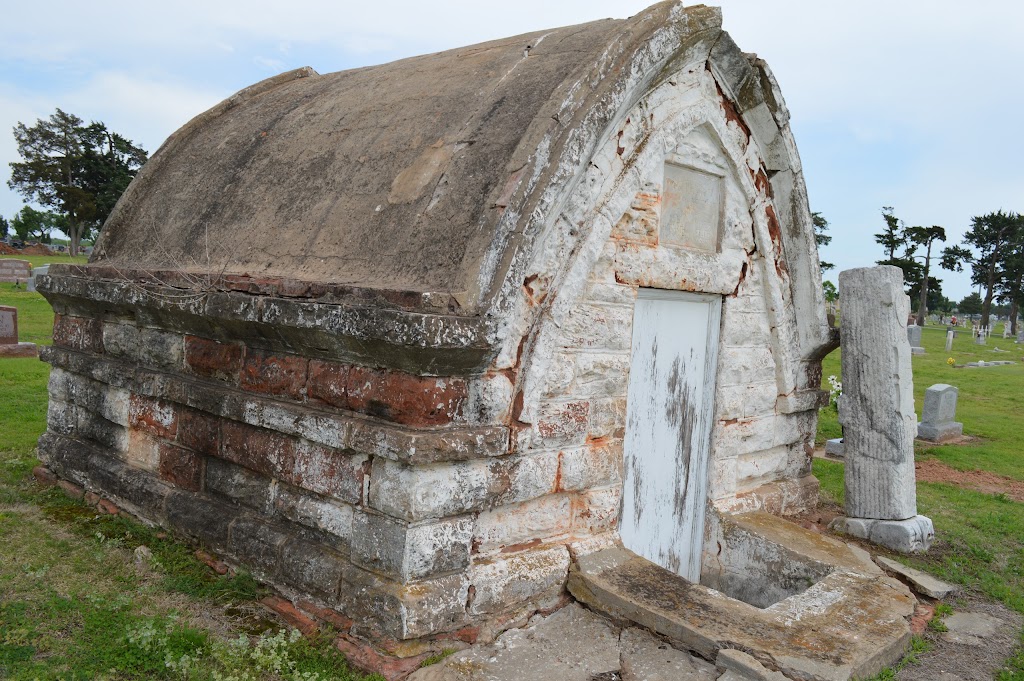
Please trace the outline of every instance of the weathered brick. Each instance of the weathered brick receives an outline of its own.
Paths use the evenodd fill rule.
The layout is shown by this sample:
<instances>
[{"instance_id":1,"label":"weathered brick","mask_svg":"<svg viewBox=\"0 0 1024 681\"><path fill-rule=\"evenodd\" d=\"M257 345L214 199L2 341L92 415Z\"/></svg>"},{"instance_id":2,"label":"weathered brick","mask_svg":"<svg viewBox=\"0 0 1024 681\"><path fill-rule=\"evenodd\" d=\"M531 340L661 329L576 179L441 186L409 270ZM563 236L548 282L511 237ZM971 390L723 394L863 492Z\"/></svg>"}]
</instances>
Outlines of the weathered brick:
<instances>
[{"instance_id":1,"label":"weathered brick","mask_svg":"<svg viewBox=\"0 0 1024 681\"><path fill-rule=\"evenodd\" d=\"M179 334L152 328L141 328L130 323L105 323L102 329L103 344L105 352L112 356L128 360L150 368L156 367L176 371L182 369L183 347L183 337Z\"/></svg>"},{"instance_id":2,"label":"weathered brick","mask_svg":"<svg viewBox=\"0 0 1024 681\"><path fill-rule=\"evenodd\" d=\"M85 492L82 487L66 480L58 480L57 485L62 488L67 496L77 500L83 500Z\"/></svg>"},{"instance_id":3,"label":"weathered brick","mask_svg":"<svg viewBox=\"0 0 1024 681\"><path fill-rule=\"evenodd\" d=\"M199 540L213 547L225 547L227 543L229 526L241 512L238 508L215 500L211 497L190 492L177 492L168 497L166 507L168 523L182 533Z\"/></svg>"},{"instance_id":4,"label":"weathered brick","mask_svg":"<svg viewBox=\"0 0 1024 681\"><path fill-rule=\"evenodd\" d=\"M289 355L276 355L261 350L246 348L241 375L240 385L243 389L251 392L284 397L301 401L305 399L309 360L304 357Z\"/></svg>"},{"instance_id":5,"label":"weathered brick","mask_svg":"<svg viewBox=\"0 0 1024 681\"><path fill-rule=\"evenodd\" d=\"M128 430L120 425L110 422L98 415L83 409L78 408L76 412L78 419L76 430L78 436L102 445L109 451L118 453L125 452L129 446Z\"/></svg>"},{"instance_id":6,"label":"weathered brick","mask_svg":"<svg viewBox=\"0 0 1024 681\"><path fill-rule=\"evenodd\" d=\"M161 438L174 439L178 425L176 407L171 403L132 393L129 403L129 424L131 428L141 430Z\"/></svg>"},{"instance_id":7,"label":"weathered brick","mask_svg":"<svg viewBox=\"0 0 1024 681\"><path fill-rule=\"evenodd\" d=\"M208 378L214 378L234 383L238 381L242 366L243 346L238 343L221 343L216 341L187 334L184 338L184 360L186 369L195 375Z\"/></svg>"},{"instance_id":8,"label":"weathered brick","mask_svg":"<svg viewBox=\"0 0 1024 681\"><path fill-rule=\"evenodd\" d=\"M559 489L566 491L577 491L596 487L600 487L619 482L622 478L621 469L623 457L621 440L606 441L601 440L589 443L585 446L564 450L560 455Z\"/></svg>"},{"instance_id":9,"label":"weathered brick","mask_svg":"<svg viewBox=\"0 0 1024 681\"><path fill-rule=\"evenodd\" d=\"M284 484L279 484L274 506L281 516L291 521L339 537L338 545L346 547L352 533L352 523L353 511L350 505L329 500Z\"/></svg>"},{"instance_id":10,"label":"weathered brick","mask_svg":"<svg viewBox=\"0 0 1024 681\"><path fill-rule=\"evenodd\" d=\"M52 398L48 401L47 410L47 427L50 432L62 435L73 435L77 429L78 425L78 416L77 409L74 405Z\"/></svg>"},{"instance_id":11,"label":"weathered brick","mask_svg":"<svg viewBox=\"0 0 1024 681\"><path fill-rule=\"evenodd\" d=\"M281 548L288 539L288 534L280 527L252 518L244 516L237 519L231 526L228 545L230 551L242 561L269 576L276 573Z\"/></svg>"},{"instance_id":12,"label":"weathered brick","mask_svg":"<svg viewBox=\"0 0 1024 681\"><path fill-rule=\"evenodd\" d=\"M580 397L611 397L625 395L630 359L629 353L616 354L606 353L576 353L573 392Z\"/></svg>"},{"instance_id":13,"label":"weathered brick","mask_svg":"<svg viewBox=\"0 0 1024 681\"><path fill-rule=\"evenodd\" d=\"M403 582L451 573L464 569L469 563L470 545L473 532L473 519L467 516L423 523L412 524L379 514L356 510L353 519L351 557L353 563Z\"/></svg>"},{"instance_id":14,"label":"weathered brick","mask_svg":"<svg viewBox=\"0 0 1024 681\"><path fill-rule=\"evenodd\" d=\"M476 461L443 463L420 466L409 466L378 457L373 459L369 491L369 502L372 507L398 518L417 520L445 517L482 509L497 490L496 484L507 489L507 478L503 484L491 475L488 461Z\"/></svg>"},{"instance_id":15,"label":"weathered brick","mask_svg":"<svg viewBox=\"0 0 1024 681\"><path fill-rule=\"evenodd\" d=\"M720 386L747 385L754 383L765 383L773 381L775 377L776 363L770 347L746 347L740 348L726 347L721 350L717 383Z\"/></svg>"},{"instance_id":16,"label":"weathered brick","mask_svg":"<svg viewBox=\"0 0 1024 681\"><path fill-rule=\"evenodd\" d=\"M308 394L310 399L343 409L348 409L347 389L350 367L349 365L318 360L311 360L309 365Z\"/></svg>"},{"instance_id":17,"label":"weathered brick","mask_svg":"<svg viewBox=\"0 0 1024 681\"><path fill-rule=\"evenodd\" d=\"M128 433L128 445L122 457L125 461L138 468L152 472L158 471L161 459L160 450L161 442L143 432L131 429Z\"/></svg>"},{"instance_id":18,"label":"weathered brick","mask_svg":"<svg viewBox=\"0 0 1024 681\"><path fill-rule=\"evenodd\" d=\"M572 509L570 494L552 494L528 501L501 507L481 513L478 518L473 543L475 551L483 554L506 549L519 550L527 545L539 544L546 539L567 534L570 528Z\"/></svg>"},{"instance_id":19,"label":"weathered brick","mask_svg":"<svg viewBox=\"0 0 1024 681\"><path fill-rule=\"evenodd\" d=\"M303 590L310 595L319 597L331 602L336 601L343 572L348 562L342 554L331 550L321 544L292 539L282 547L279 572L281 579L290 585Z\"/></svg>"},{"instance_id":20,"label":"weathered brick","mask_svg":"<svg viewBox=\"0 0 1024 681\"><path fill-rule=\"evenodd\" d=\"M221 458L270 477L279 478L294 469L296 440L278 433L229 420L224 420L221 425Z\"/></svg>"},{"instance_id":21,"label":"weathered brick","mask_svg":"<svg viewBox=\"0 0 1024 681\"><path fill-rule=\"evenodd\" d=\"M541 547L503 557L483 560L474 563L469 572L469 581L473 588L473 597L469 604L469 613L473 615L505 611L522 604L540 595L560 588L567 578L569 563L569 553L565 546Z\"/></svg>"},{"instance_id":22,"label":"weathered brick","mask_svg":"<svg viewBox=\"0 0 1024 681\"><path fill-rule=\"evenodd\" d=\"M617 486L588 490L575 495L572 504L572 530L578 536L589 534L599 534L617 529L619 512L621 505L621 486Z\"/></svg>"},{"instance_id":23,"label":"weathered brick","mask_svg":"<svg viewBox=\"0 0 1024 681\"><path fill-rule=\"evenodd\" d=\"M217 456L220 451L220 419L215 416L196 410L182 407L177 409L178 423L176 441L182 446L199 453L210 456Z\"/></svg>"},{"instance_id":24,"label":"weathered brick","mask_svg":"<svg viewBox=\"0 0 1024 681\"><path fill-rule=\"evenodd\" d=\"M283 471L282 478L299 487L333 498L352 503L358 503L362 500L364 476L368 459L365 455L351 453L312 443L299 441L294 448L294 464L290 471Z\"/></svg>"},{"instance_id":25,"label":"weathered brick","mask_svg":"<svg viewBox=\"0 0 1024 681\"><path fill-rule=\"evenodd\" d=\"M358 622L371 625L387 636L402 640L426 636L457 628L466 621L467 582L464 575L458 574L424 580L408 585L401 585L354 566L348 566L343 574L343 591L347 593L349 604L346 611Z\"/></svg>"},{"instance_id":26,"label":"weathered brick","mask_svg":"<svg viewBox=\"0 0 1024 681\"><path fill-rule=\"evenodd\" d=\"M98 319L67 316L57 314L54 319L53 340L55 345L75 350L97 353L103 353L103 343L102 324Z\"/></svg>"},{"instance_id":27,"label":"weathered brick","mask_svg":"<svg viewBox=\"0 0 1024 681\"><path fill-rule=\"evenodd\" d=\"M536 425L537 439L536 446L555 448L580 445L586 438L590 414L590 403L586 401L573 401L571 402L547 402L540 405Z\"/></svg>"},{"instance_id":28,"label":"weathered brick","mask_svg":"<svg viewBox=\"0 0 1024 681\"><path fill-rule=\"evenodd\" d=\"M88 458L87 468L89 477L95 488L103 490L105 494L143 510L147 517L157 522L163 522L164 500L172 493L173 489L154 475L128 465L121 461L99 454L94 454Z\"/></svg>"},{"instance_id":29,"label":"weathered brick","mask_svg":"<svg viewBox=\"0 0 1024 681\"><path fill-rule=\"evenodd\" d=\"M46 487L51 487L56 485L58 481L57 477L54 473L44 466L37 466L32 469L33 476L39 485Z\"/></svg>"},{"instance_id":30,"label":"weathered brick","mask_svg":"<svg viewBox=\"0 0 1024 681\"><path fill-rule=\"evenodd\" d=\"M619 351L630 350L632 327L632 308L621 305L585 304L573 305L563 322L560 331L562 347L570 348Z\"/></svg>"},{"instance_id":31,"label":"weathered brick","mask_svg":"<svg viewBox=\"0 0 1024 681\"><path fill-rule=\"evenodd\" d=\"M316 622L298 610L291 602L277 596L272 595L263 598L260 602L279 616L289 625L297 629L306 637L312 637L317 633L318 629Z\"/></svg>"},{"instance_id":32,"label":"weathered brick","mask_svg":"<svg viewBox=\"0 0 1024 681\"><path fill-rule=\"evenodd\" d=\"M588 429L588 439L594 440L604 438L616 438L621 439L625 433L627 406L627 401L624 396L611 398L593 400L591 403L590 418Z\"/></svg>"},{"instance_id":33,"label":"weathered brick","mask_svg":"<svg viewBox=\"0 0 1024 681\"><path fill-rule=\"evenodd\" d=\"M350 367L346 392L347 409L408 425L423 426L444 425L459 417L467 397L465 380L458 378L422 377L393 371L370 369L362 367Z\"/></svg>"},{"instance_id":34,"label":"weathered brick","mask_svg":"<svg viewBox=\"0 0 1024 681\"><path fill-rule=\"evenodd\" d=\"M159 471L160 477L179 488L194 491L201 491L203 486L204 466L204 457L192 451L166 443L160 443L159 448Z\"/></svg>"},{"instance_id":35,"label":"weathered brick","mask_svg":"<svg viewBox=\"0 0 1024 681\"><path fill-rule=\"evenodd\" d=\"M273 481L270 477L252 472L241 466L211 457L206 464L206 488L209 492L217 494L266 514L272 509L275 495Z\"/></svg>"}]
</instances>

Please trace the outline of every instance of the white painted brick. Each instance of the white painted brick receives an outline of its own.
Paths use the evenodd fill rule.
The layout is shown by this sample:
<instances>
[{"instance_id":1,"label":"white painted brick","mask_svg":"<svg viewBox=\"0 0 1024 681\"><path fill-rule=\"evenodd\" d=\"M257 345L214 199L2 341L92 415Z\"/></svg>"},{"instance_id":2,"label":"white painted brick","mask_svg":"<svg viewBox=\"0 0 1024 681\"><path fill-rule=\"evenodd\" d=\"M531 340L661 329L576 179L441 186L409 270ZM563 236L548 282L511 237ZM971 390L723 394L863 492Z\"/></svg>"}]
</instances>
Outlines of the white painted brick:
<instances>
[{"instance_id":1,"label":"white painted brick","mask_svg":"<svg viewBox=\"0 0 1024 681\"><path fill-rule=\"evenodd\" d=\"M563 585L567 576L569 564L569 554L566 546L561 546L526 551L506 557L482 560L473 564L469 571L469 580L473 590L473 596L469 606L469 614L474 615L502 611L523 603L547 591Z\"/></svg>"},{"instance_id":2,"label":"white painted brick","mask_svg":"<svg viewBox=\"0 0 1024 681\"><path fill-rule=\"evenodd\" d=\"M773 382L748 385L719 386L716 393L716 406L718 410L718 418L724 420L749 418L774 415L778 391L774 380Z\"/></svg>"},{"instance_id":3,"label":"white painted brick","mask_svg":"<svg viewBox=\"0 0 1024 681\"><path fill-rule=\"evenodd\" d=\"M775 377L775 370L776 364L770 348L766 347L739 348L725 347L720 351L719 361L718 386L743 385L773 381Z\"/></svg>"},{"instance_id":4,"label":"white painted brick","mask_svg":"<svg viewBox=\"0 0 1024 681\"><path fill-rule=\"evenodd\" d=\"M738 457L736 470L737 484L741 487L749 487L751 483L759 484L778 478L786 469L789 461L790 447L776 447L771 449L745 455Z\"/></svg>"},{"instance_id":5,"label":"white painted brick","mask_svg":"<svg viewBox=\"0 0 1024 681\"><path fill-rule=\"evenodd\" d=\"M628 353L619 354L603 353L579 353L576 357L572 394L581 397L613 397L625 395L627 386L630 357Z\"/></svg>"},{"instance_id":6,"label":"white painted brick","mask_svg":"<svg viewBox=\"0 0 1024 681\"><path fill-rule=\"evenodd\" d=\"M559 457L557 452L543 452L534 454L504 457L500 460L492 460L489 470L491 489L501 489L507 479L507 487L492 498L492 504L508 504L537 498L555 491L559 467Z\"/></svg>"},{"instance_id":7,"label":"white painted brick","mask_svg":"<svg viewBox=\"0 0 1024 681\"><path fill-rule=\"evenodd\" d=\"M498 490L494 489L496 482L487 461L450 462L418 466L409 466L376 456L372 464L370 480L369 501L371 507L395 517L413 521L445 517L483 509Z\"/></svg>"},{"instance_id":8,"label":"white painted brick","mask_svg":"<svg viewBox=\"0 0 1024 681\"><path fill-rule=\"evenodd\" d=\"M766 316L761 312L749 312L741 311L742 305L738 305L731 300L723 312L721 340L724 346L741 347L768 347L770 343L770 336Z\"/></svg>"},{"instance_id":9,"label":"white painted brick","mask_svg":"<svg viewBox=\"0 0 1024 681\"><path fill-rule=\"evenodd\" d=\"M733 457L762 450L771 449L775 444L775 431L777 417L772 416L732 422L717 421L713 429L712 449L713 455L720 456Z\"/></svg>"},{"instance_id":10,"label":"white painted brick","mask_svg":"<svg viewBox=\"0 0 1024 681\"><path fill-rule=\"evenodd\" d=\"M559 480L560 489L568 491L579 491L597 487L602 487L621 482L623 454L621 441L615 440L597 444L593 444L561 451L561 464Z\"/></svg>"},{"instance_id":11,"label":"white painted brick","mask_svg":"<svg viewBox=\"0 0 1024 681\"><path fill-rule=\"evenodd\" d=\"M591 405L586 399L567 402L542 402L538 408L536 421L533 426L533 446L539 448L551 448L570 447L580 445L586 440L590 416Z\"/></svg>"},{"instance_id":12,"label":"white painted brick","mask_svg":"<svg viewBox=\"0 0 1024 681\"><path fill-rule=\"evenodd\" d=\"M589 534L596 535L617 529L618 525L622 493L621 486L617 485L608 487L588 490L576 495L573 504L573 514L572 525L574 534L578 537Z\"/></svg>"},{"instance_id":13,"label":"white painted brick","mask_svg":"<svg viewBox=\"0 0 1024 681\"><path fill-rule=\"evenodd\" d=\"M572 513L572 504L568 494L555 494L520 503L500 507L482 513L478 516L474 539L474 544L480 554L492 553L508 546L527 543L536 540L545 540L566 534L569 530Z\"/></svg>"},{"instance_id":14,"label":"white painted brick","mask_svg":"<svg viewBox=\"0 0 1024 681\"><path fill-rule=\"evenodd\" d=\"M734 456L713 457L709 464L709 498L716 501L731 498L737 493L737 476L738 458Z\"/></svg>"},{"instance_id":15,"label":"white painted brick","mask_svg":"<svg viewBox=\"0 0 1024 681\"><path fill-rule=\"evenodd\" d=\"M608 398L591 400L590 420L588 434L589 439L610 438L623 438L626 422L627 401L625 397Z\"/></svg>"},{"instance_id":16,"label":"white painted brick","mask_svg":"<svg viewBox=\"0 0 1024 681\"><path fill-rule=\"evenodd\" d=\"M626 285L614 283L596 282L591 282L585 294L585 298L590 301L615 304L628 306L629 310L629 315L632 316L632 307L635 303L637 292L637 288Z\"/></svg>"},{"instance_id":17,"label":"white painted brick","mask_svg":"<svg viewBox=\"0 0 1024 681\"><path fill-rule=\"evenodd\" d=\"M583 303L573 307L561 324L560 340L562 347L589 350L629 351L631 338L632 309L624 306Z\"/></svg>"}]
</instances>

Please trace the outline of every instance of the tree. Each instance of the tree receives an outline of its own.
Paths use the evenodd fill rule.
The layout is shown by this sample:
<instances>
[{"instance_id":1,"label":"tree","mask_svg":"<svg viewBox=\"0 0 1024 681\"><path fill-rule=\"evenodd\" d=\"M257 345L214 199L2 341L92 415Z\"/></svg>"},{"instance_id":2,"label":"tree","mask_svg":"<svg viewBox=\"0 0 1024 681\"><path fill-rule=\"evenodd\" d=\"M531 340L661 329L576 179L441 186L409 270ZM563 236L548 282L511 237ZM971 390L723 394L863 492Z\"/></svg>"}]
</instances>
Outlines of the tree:
<instances>
[{"instance_id":1,"label":"tree","mask_svg":"<svg viewBox=\"0 0 1024 681\"><path fill-rule=\"evenodd\" d=\"M811 214L816 244L819 250L831 242L832 236L826 234L829 228L829 223L818 211ZM834 268L834 264L820 259L820 268L823 272Z\"/></svg>"},{"instance_id":2,"label":"tree","mask_svg":"<svg viewBox=\"0 0 1024 681\"><path fill-rule=\"evenodd\" d=\"M95 122L85 125L81 119L58 108L54 114L30 127L20 122L13 128L21 161L11 163L12 174L7 186L22 194L26 199L57 211L64 219L72 254L77 254L81 239L102 226L121 194L147 158L145 150L122 136L108 130L103 123Z\"/></svg>"},{"instance_id":3,"label":"tree","mask_svg":"<svg viewBox=\"0 0 1024 681\"><path fill-rule=\"evenodd\" d=\"M0 216L0 239L6 239L9 233L10 227L10 223L2 216Z\"/></svg>"},{"instance_id":4,"label":"tree","mask_svg":"<svg viewBox=\"0 0 1024 681\"><path fill-rule=\"evenodd\" d=\"M35 210L29 206L25 206L11 220L11 227L18 238L23 241L34 240L49 244L51 240L51 232L56 229L62 229L64 222L61 216L51 212Z\"/></svg>"},{"instance_id":5,"label":"tree","mask_svg":"<svg viewBox=\"0 0 1024 681\"><path fill-rule=\"evenodd\" d=\"M906 228L905 233L911 243L924 247L926 251L919 287L920 291L917 318L917 326L924 326L925 318L927 313L929 288L936 287L941 282L929 276L932 246L935 241L945 242L946 236L944 228L937 226L930 227L912 227Z\"/></svg>"},{"instance_id":6,"label":"tree","mask_svg":"<svg viewBox=\"0 0 1024 681\"><path fill-rule=\"evenodd\" d=\"M882 214L886 224L886 228L880 233L874 235L875 241L884 247L888 256L885 261L878 261L878 264L889 264L893 261L897 260L896 253L901 248L905 248L908 244L908 240L904 234L904 227L902 221L895 216L893 207L882 207Z\"/></svg>"},{"instance_id":7,"label":"tree","mask_svg":"<svg viewBox=\"0 0 1024 681\"><path fill-rule=\"evenodd\" d=\"M898 267L903 271L905 287L911 289L920 283L922 276L922 267L915 260L913 255L918 245L910 239L906 225L894 215L894 209L890 207L882 207L882 214L887 227L880 233L874 235L876 242L883 246L888 256L884 259L875 262L880 265L890 265Z\"/></svg>"},{"instance_id":8,"label":"tree","mask_svg":"<svg viewBox=\"0 0 1024 681\"><path fill-rule=\"evenodd\" d=\"M1000 263L1015 252L1021 240L1024 240L1024 217L1016 213L999 211L971 218L971 230L965 234L964 241L972 250L960 247L946 248L943 253L943 264L947 263L957 271L961 271L964 264L970 264L972 268L972 283L985 287L985 294L981 311L981 326L988 326L992 302L995 296Z\"/></svg>"},{"instance_id":9,"label":"tree","mask_svg":"<svg viewBox=\"0 0 1024 681\"><path fill-rule=\"evenodd\" d=\"M977 292L974 292L965 297L958 305L957 308L960 313L968 315L972 315L980 313L982 309L982 300L980 296Z\"/></svg>"}]
</instances>

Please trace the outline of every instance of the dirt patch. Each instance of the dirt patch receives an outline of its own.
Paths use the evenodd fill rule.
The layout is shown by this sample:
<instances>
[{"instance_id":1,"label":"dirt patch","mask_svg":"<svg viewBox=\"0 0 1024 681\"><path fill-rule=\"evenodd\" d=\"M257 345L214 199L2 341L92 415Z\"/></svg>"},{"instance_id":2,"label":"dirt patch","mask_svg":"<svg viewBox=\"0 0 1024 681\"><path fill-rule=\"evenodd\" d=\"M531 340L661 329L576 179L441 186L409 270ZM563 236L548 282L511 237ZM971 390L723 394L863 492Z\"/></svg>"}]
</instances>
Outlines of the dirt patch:
<instances>
[{"instance_id":1,"label":"dirt patch","mask_svg":"<svg viewBox=\"0 0 1024 681\"><path fill-rule=\"evenodd\" d=\"M1009 498L1018 502L1024 503L1024 482L992 473L978 470L968 471L957 470L936 459L919 460L915 464L917 482L947 483L985 493L992 494L1004 494Z\"/></svg>"},{"instance_id":2,"label":"dirt patch","mask_svg":"<svg viewBox=\"0 0 1024 681\"><path fill-rule=\"evenodd\" d=\"M985 638L984 645L965 645L952 642L939 632L928 630L925 636L934 646L932 650L919 656L918 663L909 665L899 672L896 678L900 681L988 681L994 678L1017 645L1022 621L1021 616L1000 604L973 596L965 596L952 602L955 612L983 613L1000 621L999 630Z\"/></svg>"}]
</instances>

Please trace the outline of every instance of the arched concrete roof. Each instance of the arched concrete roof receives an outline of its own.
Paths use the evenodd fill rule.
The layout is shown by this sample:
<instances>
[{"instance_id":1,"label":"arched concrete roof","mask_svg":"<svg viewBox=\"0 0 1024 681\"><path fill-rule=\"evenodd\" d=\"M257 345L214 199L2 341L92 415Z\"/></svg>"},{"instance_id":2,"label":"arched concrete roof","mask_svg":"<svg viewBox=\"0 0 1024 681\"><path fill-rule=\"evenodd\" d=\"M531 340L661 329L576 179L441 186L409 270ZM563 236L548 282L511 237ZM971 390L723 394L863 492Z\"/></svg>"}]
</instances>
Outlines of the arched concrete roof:
<instances>
[{"instance_id":1,"label":"arched concrete roof","mask_svg":"<svg viewBox=\"0 0 1024 681\"><path fill-rule=\"evenodd\" d=\"M532 253L543 247L544 228L585 174L593 154L637 102L680 69L702 63L713 75L724 113L758 151L760 169L750 168L768 193L780 274L795 306L799 356L813 359L833 344L824 315L816 248L798 154L789 129L789 115L773 76L760 58L742 52L723 30L719 9L668 1L626 20L607 20L534 33L372 67L321 75L307 68L280 75L247 88L189 122L167 140L135 179L108 220L89 266L57 271L87 280L127 280L150 287L197 287L204 293L245 290L342 306L329 313L347 321L337 331L401 346L464 346L489 357L502 334L494 335L492 321L507 316ZM194 314L229 314L276 324L280 305L250 314L216 297L189 303ZM113 301L119 294L68 279L65 297L78 296L68 286ZM335 328L312 313L302 312L294 323ZM151 304L174 307L174 297L146 295Z\"/></svg>"},{"instance_id":2,"label":"arched concrete roof","mask_svg":"<svg viewBox=\"0 0 1024 681\"><path fill-rule=\"evenodd\" d=\"M651 41L672 32L676 48L698 41L712 46L721 30L718 10L665 2L626 20L607 20L534 33L377 66L321 75L303 68L251 86L191 121L166 141L133 184L105 226L94 261L134 269L174 270L273 276L388 290L453 293L472 309L486 259L500 257L513 240L496 225L507 210L525 207L526 190L542 192L563 178L546 177L536 161L564 143L578 116L621 89L634 70L653 66L634 63Z\"/></svg>"}]
</instances>

